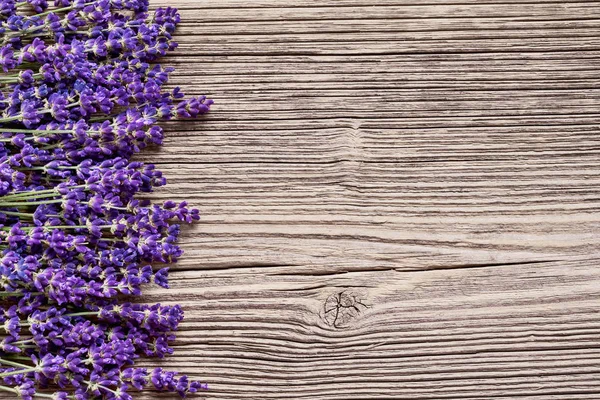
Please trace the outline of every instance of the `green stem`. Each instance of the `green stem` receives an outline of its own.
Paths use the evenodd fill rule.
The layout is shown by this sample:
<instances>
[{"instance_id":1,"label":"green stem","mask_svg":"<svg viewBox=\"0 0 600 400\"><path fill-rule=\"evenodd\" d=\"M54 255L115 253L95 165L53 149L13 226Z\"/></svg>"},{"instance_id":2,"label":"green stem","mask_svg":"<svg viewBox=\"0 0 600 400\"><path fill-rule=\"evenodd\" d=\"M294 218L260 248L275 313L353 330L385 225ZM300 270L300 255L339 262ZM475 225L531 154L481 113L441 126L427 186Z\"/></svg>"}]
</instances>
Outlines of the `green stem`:
<instances>
[{"instance_id":1,"label":"green stem","mask_svg":"<svg viewBox=\"0 0 600 400\"><path fill-rule=\"evenodd\" d=\"M2 138L4 139L0 139L0 142L4 143L8 143L12 142L13 139L11 138ZM23 140L29 141L35 139L34 137L29 137L31 138L26 138Z\"/></svg>"},{"instance_id":2,"label":"green stem","mask_svg":"<svg viewBox=\"0 0 600 400\"><path fill-rule=\"evenodd\" d=\"M72 130L46 130L24 129L0 128L0 133L31 133L37 136L36 133L42 133L43 135L48 134L54 134L71 133L74 131Z\"/></svg>"},{"instance_id":3,"label":"green stem","mask_svg":"<svg viewBox=\"0 0 600 400\"><path fill-rule=\"evenodd\" d=\"M47 194L51 194L55 196L60 196L56 189L45 189L47 190L15 192L2 196L3 200L8 198L9 200L13 198L20 200L24 197L29 198L34 198L43 197L47 195ZM67 188L71 189L86 188L88 185L76 185L70 186Z\"/></svg>"},{"instance_id":4,"label":"green stem","mask_svg":"<svg viewBox=\"0 0 600 400\"><path fill-rule=\"evenodd\" d=\"M11 355L10 358L14 360L21 360L30 362L32 360L28 357L15 355Z\"/></svg>"},{"instance_id":5,"label":"green stem","mask_svg":"<svg viewBox=\"0 0 600 400\"><path fill-rule=\"evenodd\" d=\"M23 292L12 292L0 291L0 297L4 296L8 297L17 296L24 296L28 293L30 294L35 296L36 295L40 295L45 293L41 292L27 292L27 293Z\"/></svg>"},{"instance_id":6,"label":"green stem","mask_svg":"<svg viewBox=\"0 0 600 400\"><path fill-rule=\"evenodd\" d=\"M39 193L35 191L31 191L31 193L38 193L34 195L23 195L15 196L9 195L2 197L2 200L8 200L9 202L14 201L23 201L29 199L33 199L50 197L59 196L60 194L55 191L53 192L55 193ZM9 196L12 196L7 199L5 198Z\"/></svg>"},{"instance_id":7,"label":"green stem","mask_svg":"<svg viewBox=\"0 0 600 400\"><path fill-rule=\"evenodd\" d=\"M0 385L0 390L13 393L18 394L17 390L15 388L11 388L6 386Z\"/></svg>"},{"instance_id":8,"label":"green stem","mask_svg":"<svg viewBox=\"0 0 600 400\"><path fill-rule=\"evenodd\" d=\"M13 367L22 368L31 368L31 365L21 364L23 363L17 363L13 361L7 360L4 358L0 358L0 364L5 364Z\"/></svg>"},{"instance_id":9,"label":"green stem","mask_svg":"<svg viewBox=\"0 0 600 400\"><path fill-rule=\"evenodd\" d=\"M35 140L36 138L43 137L53 134L65 134L69 133L72 134L75 132L72 130L65 130L63 131L47 131L43 134L34 134L33 136L24 138L23 140L28 141ZM4 143L12 142L13 138L0 138L0 142L6 142ZM55 143L54 145L45 146L41 149L49 149L57 147ZM89 130L85 133L92 134L99 134L99 131ZM17 132L17 130L11 130L11 132ZM24 131L26 130L21 130Z\"/></svg>"},{"instance_id":10,"label":"green stem","mask_svg":"<svg viewBox=\"0 0 600 400\"><path fill-rule=\"evenodd\" d=\"M4 123L6 122L10 122L18 120L22 117L20 116L12 116L14 117L0 118L0 122Z\"/></svg>"},{"instance_id":11,"label":"green stem","mask_svg":"<svg viewBox=\"0 0 600 400\"><path fill-rule=\"evenodd\" d=\"M17 75L15 76L0 76L0 83L5 83L2 81L12 81L17 80L18 82L19 76ZM43 76L43 74L41 73L36 73L32 75L33 78L37 78Z\"/></svg>"},{"instance_id":12,"label":"green stem","mask_svg":"<svg viewBox=\"0 0 600 400\"><path fill-rule=\"evenodd\" d=\"M0 213L11 216L14 216L26 218L32 218L34 214L32 213L22 213L18 212L6 211L0 210Z\"/></svg>"},{"instance_id":13,"label":"green stem","mask_svg":"<svg viewBox=\"0 0 600 400\"><path fill-rule=\"evenodd\" d=\"M15 375L36 371L38 369L35 367L30 367L30 368L19 370L4 373L0 373L0 378L2 378ZM0 361L0 363L2 362L4 361Z\"/></svg>"},{"instance_id":14,"label":"green stem","mask_svg":"<svg viewBox=\"0 0 600 400\"><path fill-rule=\"evenodd\" d=\"M38 201L36 202L0 202L0 207L4 207L23 206L41 205L48 204L56 204L61 203L64 201L61 199L59 200Z\"/></svg>"}]
</instances>

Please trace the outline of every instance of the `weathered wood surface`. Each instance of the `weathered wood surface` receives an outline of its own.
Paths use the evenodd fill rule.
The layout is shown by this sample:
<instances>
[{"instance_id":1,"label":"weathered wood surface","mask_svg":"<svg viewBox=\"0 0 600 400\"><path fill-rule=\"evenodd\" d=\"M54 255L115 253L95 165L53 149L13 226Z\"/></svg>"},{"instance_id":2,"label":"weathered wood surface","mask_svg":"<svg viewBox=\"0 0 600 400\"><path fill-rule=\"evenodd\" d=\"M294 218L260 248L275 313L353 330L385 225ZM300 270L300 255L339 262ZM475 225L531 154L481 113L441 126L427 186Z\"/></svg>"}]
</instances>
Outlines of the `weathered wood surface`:
<instances>
[{"instance_id":1,"label":"weathered wood surface","mask_svg":"<svg viewBox=\"0 0 600 400\"><path fill-rule=\"evenodd\" d=\"M185 231L183 242L186 254L173 273L171 291L150 290L147 301L181 302L188 312L173 355L161 364L206 380L212 386L205 399L600 399L600 195L600 71L600 1L506 0L322 0L304 3L290 0L176 0L163 3L181 8L180 49L165 61L178 68L172 82L192 94L208 94L217 101L212 114L202 121L169 125L166 146L141 158L157 162L172 183L152 197L186 199L203 210L203 222ZM151 393L141 399L167 398Z\"/></svg>"}]
</instances>

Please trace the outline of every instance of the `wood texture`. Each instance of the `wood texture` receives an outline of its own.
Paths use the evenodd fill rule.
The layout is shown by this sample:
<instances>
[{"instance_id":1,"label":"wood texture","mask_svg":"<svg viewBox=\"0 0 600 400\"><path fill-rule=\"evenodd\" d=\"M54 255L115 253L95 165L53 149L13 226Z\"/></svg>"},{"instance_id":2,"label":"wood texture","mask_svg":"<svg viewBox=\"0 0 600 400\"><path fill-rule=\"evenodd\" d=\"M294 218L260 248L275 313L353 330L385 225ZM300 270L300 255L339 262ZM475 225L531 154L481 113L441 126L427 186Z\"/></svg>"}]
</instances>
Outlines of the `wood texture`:
<instances>
[{"instance_id":1,"label":"wood texture","mask_svg":"<svg viewBox=\"0 0 600 400\"><path fill-rule=\"evenodd\" d=\"M171 183L151 198L188 200L203 211L203 222L185 230L182 241L186 254L174 269L171 290L150 289L146 301L183 303L187 316L172 356L158 364L202 379L212 386L205 399L419 399L600 399L600 243L600 89L600 2L537 0L322 0L304 3L290 0L173 0L162 4L181 8L183 22L178 32L179 50L164 61L177 68L171 83L191 94L209 94L216 102L212 113L201 121L167 125L168 137L162 149L145 153L140 159L157 162ZM169 398L152 393L138 398L144 400Z\"/></svg>"},{"instance_id":2,"label":"wood texture","mask_svg":"<svg viewBox=\"0 0 600 400\"><path fill-rule=\"evenodd\" d=\"M159 163L172 184L152 197L189 199L203 210L204 221L186 231L183 242L186 253L173 275L173 291L151 290L147 300L183 302L188 314L173 357L163 362L211 383L206 399L600 399L600 317L598 313L600 207L599 120L600 3L596 1L437 0L326 0L306 4L285 0L177 1L171 2L182 10L183 22L179 31L180 50L167 60L177 68L171 83L195 94L207 93L217 101L212 114L202 121L168 126L168 139L161 150L142 157Z\"/></svg>"},{"instance_id":3,"label":"wood texture","mask_svg":"<svg viewBox=\"0 0 600 400\"><path fill-rule=\"evenodd\" d=\"M171 83L193 94L208 94L217 101L212 113L202 121L167 125L166 146L141 158L158 162L171 184L152 197L188 199L203 210L203 222L185 231L183 242L186 254L173 273L173 290L150 290L147 301L181 301L188 313L173 356L162 363L210 382L206 399L600 399L600 268L600 161L600 71L600 3L596 1L440 0L322 0L306 4L288 0L178 0L168 3L182 10L183 22L179 30L180 49L167 59L177 69ZM143 399L167 398L153 393Z\"/></svg>"}]
</instances>

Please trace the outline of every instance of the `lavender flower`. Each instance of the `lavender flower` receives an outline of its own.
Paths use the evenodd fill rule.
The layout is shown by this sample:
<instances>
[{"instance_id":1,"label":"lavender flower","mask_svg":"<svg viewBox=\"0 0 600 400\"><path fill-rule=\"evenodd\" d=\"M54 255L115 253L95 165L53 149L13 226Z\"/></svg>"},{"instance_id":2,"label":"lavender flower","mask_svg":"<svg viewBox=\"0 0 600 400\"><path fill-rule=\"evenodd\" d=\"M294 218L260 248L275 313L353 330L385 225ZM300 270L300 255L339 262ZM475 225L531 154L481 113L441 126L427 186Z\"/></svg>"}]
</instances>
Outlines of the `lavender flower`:
<instances>
[{"instance_id":1,"label":"lavender flower","mask_svg":"<svg viewBox=\"0 0 600 400\"><path fill-rule=\"evenodd\" d=\"M134 301L122 303L123 296L141 296L144 286L154 284L168 288L168 267L152 265L174 263L183 253L177 245L181 223L191 223L199 219L199 212L183 203L168 201L159 206L136 198L167 183L155 165L130 161L132 156L149 146L162 144L163 132L158 123L163 120L194 118L208 111L212 102L204 96L186 99L179 89L164 91L171 69L155 64L159 58L177 47L172 37L180 18L176 8L159 9L149 17L147 0L56 0L50 4L45 0L0 0L0 67L5 72L0 78L0 367L1 389L26 400L41 396L57 400L97 398L131 400L131 391L150 388L172 392L184 397L207 387L171 371L138 369L135 364L138 357L166 357L174 351L171 345L184 314L180 306L146 305Z\"/></svg>"}]
</instances>

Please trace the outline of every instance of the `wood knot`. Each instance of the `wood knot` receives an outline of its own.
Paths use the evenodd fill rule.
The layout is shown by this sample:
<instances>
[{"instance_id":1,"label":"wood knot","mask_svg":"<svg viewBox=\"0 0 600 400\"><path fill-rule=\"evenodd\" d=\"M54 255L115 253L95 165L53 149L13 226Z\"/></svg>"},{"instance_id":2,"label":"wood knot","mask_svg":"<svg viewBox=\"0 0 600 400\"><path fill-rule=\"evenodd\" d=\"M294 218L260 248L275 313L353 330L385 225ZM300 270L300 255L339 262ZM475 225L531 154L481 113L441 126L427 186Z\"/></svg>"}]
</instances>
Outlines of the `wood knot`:
<instances>
[{"instance_id":1,"label":"wood knot","mask_svg":"<svg viewBox=\"0 0 600 400\"><path fill-rule=\"evenodd\" d=\"M330 295L324 303L324 312L323 319L327 324L336 328L341 328L347 326L358 317L360 313L369 307L359 298L357 294L350 292L343 291Z\"/></svg>"}]
</instances>

